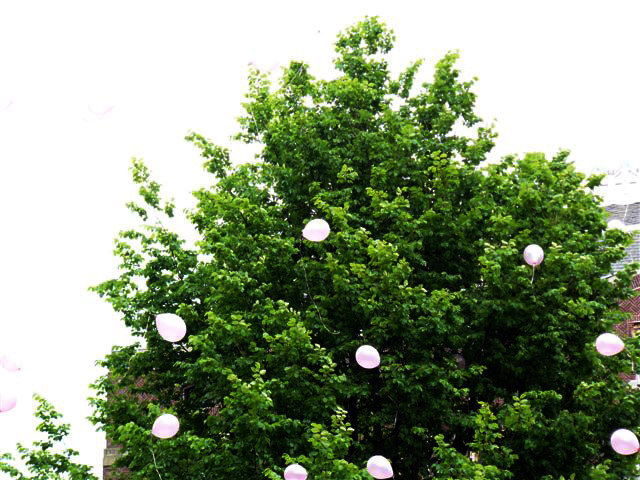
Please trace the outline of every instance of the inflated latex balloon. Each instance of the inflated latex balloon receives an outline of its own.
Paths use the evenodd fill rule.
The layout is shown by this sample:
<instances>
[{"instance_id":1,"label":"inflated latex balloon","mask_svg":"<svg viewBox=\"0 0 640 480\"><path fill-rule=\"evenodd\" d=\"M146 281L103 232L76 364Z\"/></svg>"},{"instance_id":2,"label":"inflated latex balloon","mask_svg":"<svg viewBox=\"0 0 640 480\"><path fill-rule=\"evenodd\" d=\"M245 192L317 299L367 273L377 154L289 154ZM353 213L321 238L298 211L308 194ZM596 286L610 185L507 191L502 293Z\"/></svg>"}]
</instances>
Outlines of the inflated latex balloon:
<instances>
[{"instance_id":1,"label":"inflated latex balloon","mask_svg":"<svg viewBox=\"0 0 640 480\"><path fill-rule=\"evenodd\" d=\"M170 313L156 315L156 323L157 329L162 338L171 342L176 342L181 340L186 335L186 326L182 318L177 315Z\"/></svg>"},{"instance_id":2,"label":"inflated latex balloon","mask_svg":"<svg viewBox=\"0 0 640 480\"><path fill-rule=\"evenodd\" d=\"M597 351L601 354L605 356L611 356L621 352L624 348L624 344L622 340L617 336L613 334L609 333L604 333L597 338L595 343Z\"/></svg>"},{"instance_id":3,"label":"inflated latex balloon","mask_svg":"<svg viewBox=\"0 0 640 480\"><path fill-rule=\"evenodd\" d=\"M544 257L544 253L541 247L535 244L531 244L526 247L524 251L523 256L527 264L528 264L534 267L542 263Z\"/></svg>"},{"instance_id":4,"label":"inflated latex balloon","mask_svg":"<svg viewBox=\"0 0 640 480\"><path fill-rule=\"evenodd\" d=\"M368 369L372 369L378 367L380 363L380 358L379 354L375 348L369 345L365 345L358 348L355 354L357 363L362 367Z\"/></svg>"},{"instance_id":5,"label":"inflated latex balloon","mask_svg":"<svg viewBox=\"0 0 640 480\"><path fill-rule=\"evenodd\" d=\"M622 221L617 219L614 219L609 222L608 221L607 228L610 229L624 229L625 225Z\"/></svg>"},{"instance_id":6,"label":"inflated latex balloon","mask_svg":"<svg viewBox=\"0 0 640 480\"><path fill-rule=\"evenodd\" d=\"M95 103L96 104L89 104L88 109L91 113L97 116L103 116L108 114L114 109L115 105Z\"/></svg>"},{"instance_id":7,"label":"inflated latex balloon","mask_svg":"<svg viewBox=\"0 0 640 480\"><path fill-rule=\"evenodd\" d=\"M292 464L287 467L284 472L284 480L306 480L307 476L307 471L303 467L298 464Z\"/></svg>"},{"instance_id":8,"label":"inflated latex balloon","mask_svg":"<svg viewBox=\"0 0 640 480\"><path fill-rule=\"evenodd\" d=\"M172 437L178 432L179 428L179 421L174 415L170 414L164 414L157 418L153 425L152 430L152 434L157 437L164 439Z\"/></svg>"},{"instance_id":9,"label":"inflated latex balloon","mask_svg":"<svg viewBox=\"0 0 640 480\"><path fill-rule=\"evenodd\" d=\"M0 412L6 412L12 410L16 406L17 402L17 396L13 393L8 391L2 390L0 393Z\"/></svg>"},{"instance_id":10,"label":"inflated latex balloon","mask_svg":"<svg viewBox=\"0 0 640 480\"><path fill-rule=\"evenodd\" d=\"M385 479L393 477L393 471L391 466L389 462L385 457L378 455L371 457L368 461L367 466L367 470L374 478L379 479Z\"/></svg>"},{"instance_id":11,"label":"inflated latex balloon","mask_svg":"<svg viewBox=\"0 0 640 480\"><path fill-rule=\"evenodd\" d=\"M614 432L611 437L611 446L618 454L625 455L629 455L637 453L640 448L640 445L635 434L629 430L625 429L619 429Z\"/></svg>"},{"instance_id":12,"label":"inflated latex balloon","mask_svg":"<svg viewBox=\"0 0 640 480\"><path fill-rule=\"evenodd\" d=\"M16 372L21 370L21 369L18 363L12 358L6 355L0 355L0 367L1 367L11 372Z\"/></svg>"},{"instance_id":13,"label":"inflated latex balloon","mask_svg":"<svg viewBox=\"0 0 640 480\"><path fill-rule=\"evenodd\" d=\"M320 242L326 239L330 232L330 226L325 220L321 219L315 219L308 222L304 228L302 234L306 239L315 242Z\"/></svg>"}]
</instances>

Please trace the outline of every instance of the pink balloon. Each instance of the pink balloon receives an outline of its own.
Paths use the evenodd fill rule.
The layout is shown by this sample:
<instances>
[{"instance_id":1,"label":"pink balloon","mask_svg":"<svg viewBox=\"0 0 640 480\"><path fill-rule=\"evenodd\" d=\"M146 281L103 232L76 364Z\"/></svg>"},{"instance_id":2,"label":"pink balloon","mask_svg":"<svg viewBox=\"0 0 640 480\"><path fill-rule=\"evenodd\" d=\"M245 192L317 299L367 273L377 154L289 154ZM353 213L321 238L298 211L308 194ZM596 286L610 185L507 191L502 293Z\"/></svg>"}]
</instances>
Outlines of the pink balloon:
<instances>
[{"instance_id":1,"label":"pink balloon","mask_svg":"<svg viewBox=\"0 0 640 480\"><path fill-rule=\"evenodd\" d=\"M367 466L367 470L374 478L379 479L385 479L393 477L393 471L391 466L389 462L385 457L378 455L371 457L368 461Z\"/></svg>"},{"instance_id":2,"label":"pink balloon","mask_svg":"<svg viewBox=\"0 0 640 480\"><path fill-rule=\"evenodd\" d=\"M284 472L284 480L306 480L307 476L307 471L303 467L298 464L292 464L287 467Z\"/></svg>"},{"instance_id":3,"label":"pink balloon","mask_svg":"<svg viewBox=\"0 0 640 480\"><path fill-rule=\"evenodd\" d=\"M330 226L325 220L321 219L315 219L308 222L304 228L302 234L306 239L315 242L320 242L326 239L330 232Z\"/></svg>"},{"instance_id":4,"label":"pink balloon","mask_svg":"<svg viewBox=\"0 0 640 480\"><path fill-rule=\"evenodd\" d=\"M357 363L362 367L368 369L376 368L380 363L380 358L379 354L375 348L369 345L365 345L358 348L355 355Z\"/></svg>"},{"instance_id":5,"label":"pink balloon","mask_svg":"<svg viewBox=\"0 0 640 480\"><path fill-rule=\"evenodd\" d=\"M93 114L97 116L103 116L107 114L113 110L115 106L116 105L106 105L96 106L88 105L88 110Z\"/></svg>"},{"instance_id":6,"label":"pink balloon","mask_svg":"<svg viewBox=\"0 0 640 480\"><path fill-rule=\"evenodd\" d=\"M524 251L523 256L527 264L528 264L534 267L542 263L544 257L544 253L541 247L535 244L531 244L526 247Z\"/></svg>"},{"instance_id":7,"label":"pink balloon","mask_svg":"<svg viewBox=\"0 0 640 480\"><path fill-rule=\"evenodd\" d=\"M466 361L462 354L455 354L454 357L455 360L458 365L459 368L465 368L466 364Z\"/></svg>"},{"instance_id":8,"label":"pink balloon","mask_svg":"<svg viewBox=\"0 0 640 480\"><path fill-rule=\"evenodd\" d=\"M171 342L176 342L181 340L186 335L186 326L182 318L177 315L170 313L156 315L156 323L157 329L162 338Z\"/></svg>"},{"instance_id":9,"label":"pink balloon","mask_svg":"<svg viewBox=\"0 0 640 480\"><path fill-rule=\"evenodd\" d=\"M157 437L164 439L172 437L178 432L179 428L179 421L174 415L170 414L164 414L157 418L153 425L152 430L152 434Z\"/></svg>"},{"instance_id":10,"label":"pink balloon","mask_svg":"<svg viewBox=\"0 0 640 480\"><path fill-rule=\"evenodd\" d=\"M622 340L617 336L613 334L609 333L604 333L597 338L595 343L597 351L601 354L605 356L611 356L621 352L624 348L624 344Z\"/></svg>"},{"instance_id":11,"label":"pink balloon","mask_svg":"<svg viewBox=\"0 0 640 480\"><path fill-rule=\"evenodd\" d=\"M640 445L637 438L634 433L626 429L619 429L614 432L611 437L611 443L612 447L618 454L625 455L629 455L637 453L640 448Z\"/></svg>"},{"instance_id":12,"label":"pink balloon","mask_svg":"<svg viewBox=\"0 0 640 480\"><path fill-rule=\"evenodd\" d=\"M6 370L7 370L11 372L16 372L22 370L16 361L10 357L6 355L0 355L0 366Z\"/></svg>"},{"instance_id":13,"label":"pink balloon","mask_svg":"<svg viewBox=\"0 0 640 480\"><path fill-rule=\"evenodd\" d=\"M0 391L0 412L6 412L11 410L15 407L17 403L17 399L16 395L10 392L6 391Z\"/></svg>"}]
</instances>

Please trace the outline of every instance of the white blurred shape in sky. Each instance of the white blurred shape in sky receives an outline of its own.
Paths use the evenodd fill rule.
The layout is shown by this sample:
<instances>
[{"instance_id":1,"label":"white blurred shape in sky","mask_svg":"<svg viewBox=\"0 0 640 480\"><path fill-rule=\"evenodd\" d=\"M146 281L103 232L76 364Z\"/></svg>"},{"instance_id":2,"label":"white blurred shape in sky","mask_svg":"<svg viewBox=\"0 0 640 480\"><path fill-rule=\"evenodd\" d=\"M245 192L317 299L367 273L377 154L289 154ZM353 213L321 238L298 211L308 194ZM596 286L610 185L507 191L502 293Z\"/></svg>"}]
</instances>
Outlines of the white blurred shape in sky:
<instances>
[{"instance_id":1,"label":"white blurred shape in sky","mask_svg":"<svg viewBox=\"0 0 640 480\"><path fill-rule=\"evenodd\" d=\"M7 98L9 97L5 98L0 98L0 112L7 110L13 105L13 98Z\"/></svg>"}]
</instances>

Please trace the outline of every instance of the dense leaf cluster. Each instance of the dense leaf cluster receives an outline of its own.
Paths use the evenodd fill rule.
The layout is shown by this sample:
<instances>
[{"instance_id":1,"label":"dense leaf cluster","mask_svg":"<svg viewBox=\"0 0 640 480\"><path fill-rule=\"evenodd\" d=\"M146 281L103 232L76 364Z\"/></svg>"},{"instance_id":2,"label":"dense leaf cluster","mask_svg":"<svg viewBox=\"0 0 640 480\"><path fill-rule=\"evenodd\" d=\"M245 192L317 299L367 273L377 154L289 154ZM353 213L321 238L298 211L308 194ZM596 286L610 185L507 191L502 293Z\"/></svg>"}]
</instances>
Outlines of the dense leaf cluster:
<instances>
[{"instance_id":1,"label":"dense leaf cluster","mask_svg":"<svg viewBox=\"0 0 640 480\"><path fill-rule=\"evenodd\" d=\"M186 248L179 236L158 223L122 233L116 248L123 274L96 287L143 343L114 349L104 362L111 372L96 383L95 420L123 449L122 464L131 468L131 478L196 479L279 479L287 462L300 462L313 478L366 479L365 461L375 453L389 457L398 479L457 479L628 478L635 470L635 458L616 456L607 443L614 428L636 428L640 422L640 400L618 375L638 359L637 341L628 338L626 352L612 359L598 356L593 346L594 338L622 319L616 303L632 294L629 285L634 265L608 279L612 263L622 258L631 236L620 231L606 231L605 214L592 190L601 180L578 173L562 151L550 161L540 154L507 157L495 165L483 165L497 135L474 114L473 81L461 81L452 52L437 63L433 81L414 88L419 61L394 79L383 56L392 48L394 37L377 19L367 18L337 37L335 65L342 75L331 81L314 79L305 63L292 61L274 90L267 77L253 69L238 139L263 145L258 161L233 167L227 150L194 133L186 138L199 147L216 184L196 192L198 206L189 216L201 238L195 249ZM148 207L172 216L173 206L160 207L159 190L139 161L133 171L147 206L129 205L146 220ZM154 329L154 315L166 312L178 313L188 324L188 337L176 345L163 341ZM150 436L150 426L161 411L173 411L181 420L180 435L161 442ZM327 219L333 231L328 239L318 244L301 239L303 224L316 216ZM354 352L362 343L376 346L382 357L381 369L368 372L354 363ZM542 245L547 257L534 275L521 253L530 242Z\"/></svg>"}]
</instances>

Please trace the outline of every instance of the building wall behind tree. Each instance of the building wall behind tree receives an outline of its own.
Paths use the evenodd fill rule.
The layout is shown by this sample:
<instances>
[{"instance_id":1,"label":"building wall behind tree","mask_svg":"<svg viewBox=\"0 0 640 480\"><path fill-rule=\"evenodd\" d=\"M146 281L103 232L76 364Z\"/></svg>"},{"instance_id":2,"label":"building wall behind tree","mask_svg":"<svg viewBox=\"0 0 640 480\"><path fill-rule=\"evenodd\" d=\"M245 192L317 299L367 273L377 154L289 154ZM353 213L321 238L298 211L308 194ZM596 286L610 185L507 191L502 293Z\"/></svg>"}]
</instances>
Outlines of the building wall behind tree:
<instances>
[{"instance_id":1,"label":"building wall behind tree","mask_svg":"<svg viewBox=\"0 0 640 480\"><path fill-rule=\"evenodd\" d=\"M609 172L608 177L611 177L600 192L603 196L609 216L608 221L611 222L615 220L621 223L624 230L634 234L634 241L626 250L626 257L612 265L613 272L617 272L630 263L640 263L640 201L636 201L640 195L640 172L636 169ZM634 277L632 287L638 292L638 296L620 303L621 311L631 314L623 323L616 326L617 333L621 336L634 336L640 334L640 273ZM621 374L624 379L638 386L638 377L637 372L633 374ZM628 203L623 200L625 195L629 198ZM608 199L615 203L606 204Z\"/></svg>"}]
</instances>

